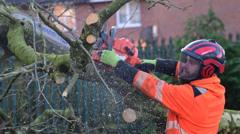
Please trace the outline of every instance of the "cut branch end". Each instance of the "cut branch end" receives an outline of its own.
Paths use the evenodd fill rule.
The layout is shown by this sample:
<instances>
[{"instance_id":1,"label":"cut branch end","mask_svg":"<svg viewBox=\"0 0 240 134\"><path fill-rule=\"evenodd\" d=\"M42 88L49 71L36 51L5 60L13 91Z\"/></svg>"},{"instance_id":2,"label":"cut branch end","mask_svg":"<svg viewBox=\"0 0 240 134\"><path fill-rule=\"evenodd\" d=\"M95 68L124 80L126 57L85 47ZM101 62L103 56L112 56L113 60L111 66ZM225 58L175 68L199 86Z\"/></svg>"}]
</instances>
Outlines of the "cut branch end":
<instances>
[{"instance_id":1,"label":"cut branch end","mask_svg":"<svg viewBox=\"0 0 240 134\"><path fill-rule=\"evenodd\" d=\"M65 82L65 76L66 78L65 74L57 72L56 72L54 76L54 81L55 79L56 84L61 84Z\"/></svg>"},{"instance_id":2,"label":"cut branch end","mask_svg":"<svg viewBox=\"0 0 240 134\"><path fill-rule=\"evenodd\" d=\"M86 39L87 43L92 44L96 42L96 36L95 36L91 34L89 35L88 35Z\"/></svg>"},{"instance_id":3,"label":"cut branch end","mask_svg":"<svg viewBox=\"0 0 240 134\"><path fill-rule=\"evenodd\" d=\"M88 26L96 23L100 20L98 14L94 13L93 13L89 14L89 15L86 19L86 23Z\"/></svg>"},{"instance_id":4,"label":"cut branch end","mask_svg":"<svg viewBox=\"0 0 240 134\"><path fill-rule=\"evenodd\" d=\"M125 122L130 123L134 122L137 118L135 110L131 109L132 108L128 108L124 110L122 114L122 116Z\"/></svg>"}]
</instances>

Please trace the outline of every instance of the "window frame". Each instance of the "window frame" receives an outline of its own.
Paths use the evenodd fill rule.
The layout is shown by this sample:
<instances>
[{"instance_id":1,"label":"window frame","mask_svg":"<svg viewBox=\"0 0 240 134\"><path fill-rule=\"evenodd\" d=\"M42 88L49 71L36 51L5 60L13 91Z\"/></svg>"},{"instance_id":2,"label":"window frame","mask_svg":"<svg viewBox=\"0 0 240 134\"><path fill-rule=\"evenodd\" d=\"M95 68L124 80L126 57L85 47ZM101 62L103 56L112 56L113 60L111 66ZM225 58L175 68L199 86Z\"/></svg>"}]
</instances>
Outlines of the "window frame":
<instances>
[{"instance_id":1,"label":"window frame","mask_svg":"<svg viewBox=\"0 0 240 134\"><path fill-rule=\"evenodd\" d=\"M77 28L76 16L76 12L75 8L70 8L63 14L61 14L63 15L59 17L59 21L64 24L68 26L68 22L69 22L71 18L73 22L74 20L72 27L68 27L72 29L72 30L76 30ZM56 25L59 25L60 29L64 32L68 32L68 30L64 27L59 24ZM62 5L64 9L64 11L67 7L63 5ZM71 13L74 13L74 15L73 17Z\"/></svg>"},{"instance_id":2,"label":"window frame","mask_svg":"<svg viewBox=\"0 0 240 134\"><path fill-rule=\"evenodd\" d=\"M128 28L141 27L142 23L141 25L141 8L140 1L138 0L134 1L137 3L139 9L138 9L139 11L140 19L139 23L132 23L131 19L133 15L131 14L130 13L130 2L127 3L123 6L126 6L126 10L123 12L126 12L127 16L127 22L121 23L120 20L120 11L121 9L118 10L116 14L116 24L117 28Z\"/></svg>"}]
</instances>

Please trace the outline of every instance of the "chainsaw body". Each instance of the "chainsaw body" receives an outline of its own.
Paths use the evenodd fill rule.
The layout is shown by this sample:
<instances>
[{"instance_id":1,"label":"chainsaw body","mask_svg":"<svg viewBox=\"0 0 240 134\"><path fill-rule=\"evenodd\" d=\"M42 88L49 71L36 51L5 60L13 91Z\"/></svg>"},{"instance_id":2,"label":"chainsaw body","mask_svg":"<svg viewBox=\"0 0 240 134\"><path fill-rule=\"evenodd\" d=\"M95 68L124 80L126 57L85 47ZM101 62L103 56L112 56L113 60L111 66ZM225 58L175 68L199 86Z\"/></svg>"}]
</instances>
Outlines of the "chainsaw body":
<instances>
[{"instance_id":1,"label":"chainsaw body","mask_svg":"<svg viewBox=\"0 0 240 134\"><path fill-rule=\"evenodd\" d=\"M92 57L95 61L99 61L100 60L101 52L104 50L114 50L119 57L123 60L131 65L135 66L136 64L140 64L141 62L141 61L138 57L138 50L136 46L128 39L124 38L116 38L113 36L108 36L104 33L106 35L101 35L99 39L98 39L96 43L93 51L92 52Z\"/></svg>"}]
</instances>

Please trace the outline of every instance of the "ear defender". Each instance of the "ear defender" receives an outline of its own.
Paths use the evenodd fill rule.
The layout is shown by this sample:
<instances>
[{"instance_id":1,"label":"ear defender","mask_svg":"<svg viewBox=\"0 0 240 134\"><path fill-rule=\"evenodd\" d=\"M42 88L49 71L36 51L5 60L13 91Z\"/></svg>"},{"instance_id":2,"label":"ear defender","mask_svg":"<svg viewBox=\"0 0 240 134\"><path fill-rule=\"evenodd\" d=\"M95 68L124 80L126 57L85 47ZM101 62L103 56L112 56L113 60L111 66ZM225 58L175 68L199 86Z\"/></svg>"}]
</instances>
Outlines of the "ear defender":
<instances>
[{"instance_id":1,"label":"ear defender","mask_svg":"<svg viewBox=\"0 0 240 134\"><path fill-rule=\"evenodd\" d=\"M215 72L215 67L214 66L209 64L210 65L206 65L202 68L201 75L203 78L211 77Z\"/></svg>"},{"instance_id":2,"label":"ear defender","mask_svg":"<svg viewBox=\"0 0 240 134\"><path fill-rule=\"evenodd\" d=\"M216 60L214 59L205 59L203 62L203 67L201 73L202 78L205 78L210 77L215 73L217 74L225 72L224 71L224 64L222 64Z\"/></svg>"}]
</instances>

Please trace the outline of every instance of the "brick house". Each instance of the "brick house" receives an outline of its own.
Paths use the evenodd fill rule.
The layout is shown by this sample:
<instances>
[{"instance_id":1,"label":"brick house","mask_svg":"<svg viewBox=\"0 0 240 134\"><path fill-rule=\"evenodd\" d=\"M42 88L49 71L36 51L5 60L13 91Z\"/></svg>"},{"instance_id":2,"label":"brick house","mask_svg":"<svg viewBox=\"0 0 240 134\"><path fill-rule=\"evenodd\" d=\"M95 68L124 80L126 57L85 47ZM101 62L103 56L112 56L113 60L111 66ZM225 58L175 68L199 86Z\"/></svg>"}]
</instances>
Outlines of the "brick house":
<instances>
[{"instance_id":1,"label":"brick house","mask_svg":"<svg viewBox=\"0 0 240 134\"><path fill-rule=\"evenodd\" d=\"M126 36L133 40L137 40L141 37L154 38L162 39L163 38L167 39L171 37L181 36L184 31L184 27L185 23L189 17L192 17L207 13L208 9L211 7L219 18L223 21L225 25L226 34L227 36L230 32L233 36L233 40L237 39L236 38L236 34L240 31L240 7L239 9L240 1L238 0L231 0L231 2L224 0L187 0L173 1L172 5L173 4L178 7L185 7L190 6L184 11L183 11L173 7L169 8L169 9L163 6L158 4L149 10L148 9L149 5L143 0L136 0L126 4L124 7L123 7L107 21L106 26L107 29L114 25L119 28L117 35L118 37ZM49 1L45 0L36 0L44 5L49 4L54 6L54 13L59 16L60 15L59 19L71 27L76 30L77 33L81 33L81 30L85 20L89 13L98 11L102 9L112 1L110 0L53 0ZM62 30L66 30L63 27ZM8 0L13 1L15 0Z\"/></svg>"}]
</instances>

